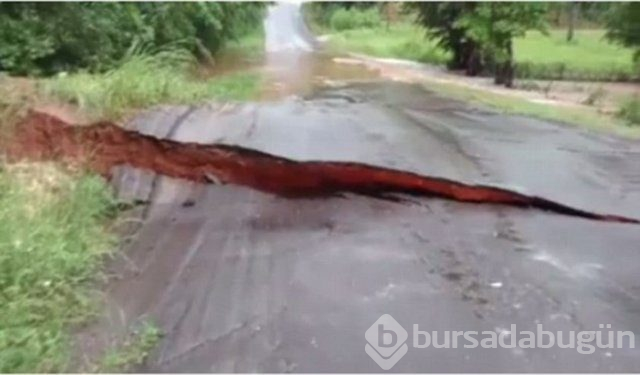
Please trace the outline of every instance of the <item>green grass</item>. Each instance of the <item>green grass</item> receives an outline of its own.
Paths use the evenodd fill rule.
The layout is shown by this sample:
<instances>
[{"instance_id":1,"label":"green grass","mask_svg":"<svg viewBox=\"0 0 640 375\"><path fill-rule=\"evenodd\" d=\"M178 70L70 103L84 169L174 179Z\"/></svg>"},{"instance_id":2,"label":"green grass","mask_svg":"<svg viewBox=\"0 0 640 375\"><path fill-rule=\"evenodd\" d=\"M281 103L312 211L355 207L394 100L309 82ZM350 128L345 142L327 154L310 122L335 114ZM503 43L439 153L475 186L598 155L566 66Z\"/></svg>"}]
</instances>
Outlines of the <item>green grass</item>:
<instances>
[{"instance_id":1,"label":"green grass","mask_svg":"<svg viewBox=\"0 0 640 375\"><path fill-rule=\"evenodd\" d=\"M579 108L559 106L531 102L525 99L515 97L450 83L431 82L424 85L424 87L441 95L492 108L504 113L515 114L535 117L547 120L557 121L601 132L612 133L623 137L634 138L640 138L640 127L629 127L625 122L600 113L594 108Z\"/></svg>"},{"instance_id":2,"label":"green grass","mask_svg":"<svg viewBox=\"0 0 640 375\"><path fill-rule=\"evenodd\" d=\"M134 110L165 103L178 104L196 104L216 99L223 100L245 100L251 98L258 88L259 78L256 73L233 74L210 79L196 79L191 73L194 61L185 53L172 51L153 54L133 54L124 60L118 68L102 74L81 73L61 76L44 81L41 85L46 96L77 105L93 119L112 118L119 118Z\"/></svg>"},{"instance_id":3,"label":"green grass","mask_svg":"<svg viewBox=\"0 0 640 375\"><path fill-rule=\"evenodd\" d=\"M98 366L93 372L108 373L120 373L130 371L143 364L151 351L155 348L162 336L162 334L158 327L151 322L145 321L137 328L123 344L107 352Z\"/></svg>"},{"instance_id":4,"label":"green grass","mask_svg":"<svg viewBox=\"0 0 640 375\"><path fill-rule=\"evenodd\" d=\"M89 283L98 276L103 256L112 250L112 238L104 226L104 219L111 209L113 201L108 188L101 178L76 172L71 174L51 164L40 163L3 166L0 173L0 295L0 372L59 372L67 369L71 352L70 326L86 321L95 312Z\"/></svg>"},{"instance_id":5,"label":"green grass","mask_svg":"<svg viewBox=\"0 0 640 375\"><path fill-rule=\"evenodd\" d=\"M610 43L604 39L604 30L576 30L574 39L571 43L565 42L566 30L552 30L547 37L538 32L529 32L526 37L514 39L514 48L517 67L516 73L519 78L538 79L575 80L624 81L637 78L639 73L632 60L633 51ZM405 59L427 63L444 64L449 56L433 43L434 42L425 38L423 30L415 25L407 24L395 24L389 29L382 27L370 29L359 29L336 32L330 30L329 48L335 52L357 52L379 57L387 57Z\"/></svg>"},{"instance_id":6,"label":"green grass","mask_svg":"<svg viewBox=\"0 0 640 375\"><path fill-rule=\"evenodd\" d=\"M517 38L514 42L515 59L519 67L518 76L525 78L583 80L629 80L638 74L633 65L632 59L633 51L611 43L604 39L604 30L576 30L573 42L566 42L566 30L551 30L547 36L537 32L529 32L524 38Z\"/></svg>"},{"instance_id":7,"label":"green grass","mask_svg":"<svg viewBox=\"0 0 640 375\"><path fill-rule=\"evenodd\" d=\"M427 63L444 64L449 56L432 41L428 40L424 37L424 31L410 24L396 24L389 28L383 27L371 29L356 29L333 33L329 41L329 48L335 52L353 52L366 54L378 57L407 59Z\"/></svg>"}]
</instances>

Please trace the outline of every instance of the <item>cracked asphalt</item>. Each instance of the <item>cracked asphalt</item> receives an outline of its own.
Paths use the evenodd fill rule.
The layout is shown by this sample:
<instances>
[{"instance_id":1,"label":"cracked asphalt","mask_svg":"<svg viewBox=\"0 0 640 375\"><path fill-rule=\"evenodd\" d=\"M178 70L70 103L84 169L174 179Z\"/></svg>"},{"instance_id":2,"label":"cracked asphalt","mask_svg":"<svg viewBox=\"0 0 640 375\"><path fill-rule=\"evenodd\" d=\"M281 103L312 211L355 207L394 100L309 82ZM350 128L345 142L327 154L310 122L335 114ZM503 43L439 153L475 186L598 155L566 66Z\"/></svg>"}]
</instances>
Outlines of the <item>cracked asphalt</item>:
<instances>
[{"instance_id":1,"label":"cracked asphalt","mask_svg":"<svg viewBox=\"0 0 640 375\"><path fill-rule=\"evenodd\" d=\"M640 231L637 225L598 222L514 207L465 204L433 198L414 198L397 202L352 195L318 199L288 199L233 185L205 185L158 176L151 172L120 167L113 182L122 199L149 202L131 215L141 222L125 246L126 257L115 261L116 278L105 291L110 305L103 324L111 332L150 315L166 334L141 371L160 372L382 372L365 351L365 332L382 314L390 314L410 333L408 353L391 369L396 372L640 372L638 349L599 349L585 356L574 349L420 349L412 347L411 331L414 324L427 331L504 331L515 323L520 331L535 330L538 323L551 331L598 330L599 324L611 324L614 330L640 332ZM547 198L587 210L640 218L640 143L527 117L498 114L446 98L417 85L370 79L365 82L314 88L312 92L263 102L195 107L174 106L143 113L128 125L140 132L179 141L236 145L298 160L354 161L473 183L492 184ZM297 6L276 5L266 22L266 30L277 30L276 45L313 59L313 43L303 43ZM297 36L288 44L283 35ZM270 54L281 51L271 45Z\"/></svg>"}]
</instances>

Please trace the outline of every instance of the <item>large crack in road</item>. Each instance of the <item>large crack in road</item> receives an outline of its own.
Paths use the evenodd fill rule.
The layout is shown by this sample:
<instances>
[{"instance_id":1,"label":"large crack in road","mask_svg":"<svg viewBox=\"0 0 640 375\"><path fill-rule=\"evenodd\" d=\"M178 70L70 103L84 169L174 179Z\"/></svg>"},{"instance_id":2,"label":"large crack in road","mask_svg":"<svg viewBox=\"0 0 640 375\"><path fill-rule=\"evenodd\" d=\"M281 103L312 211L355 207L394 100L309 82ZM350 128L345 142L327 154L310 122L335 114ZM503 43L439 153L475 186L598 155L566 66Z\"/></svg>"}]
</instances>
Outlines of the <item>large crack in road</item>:
<instances>
[{"instance_id":1,"label":"large crack in road","mask_svg":"<svg viewBox=\"0 0 640 375\"><path fill-rule=\"evenodd\" d=\"M266 21L267 46L265 102L163 106L135 115L122 128L107 122L79 128L42 114L35 114L20 126L17 140L2 145L15 159L71 159L111 178L121 200L149 202L124 212L122 250L108 263L109 283L105 287L105 307L100 319L78 338L82 347L106 347L148 316L164 331L164 338L140 370L154 372L375 372L381 370L364 351L365 332L383 314L390 314L408 331L415 323L423 330L442 332L456 330L504 332L516 323L518 330L597 331L602 324L640 335L639 230L635 224L640 216L640 149L638 143L527 117L499 114L443 97L427 87L374 79L378 75L355 65L337 63L306 39L298 4L280 4L272 7ZM424 349L412 348L392 370L400 372L613 372L638 371L637 348L600 349L588 356L571 349L437 349L432 346Z\"/></svg>"},{"instance_id":2,"label":"large crack in road","mask_svg":"<svg viewBox=\"0 0 640 375\"><path fill-rule=\"evenodd\" d=\"M10 143L19 147L6 147L13 158L26 157L40 160L74 158L86 163L99 172L108 176L114 166L125 165L149 170L162 175L203 183L226 183L246 186L262 191L289 197L310 197L327 196L348 192L377 197L383 197L396 193L439 197L462 202L485 204L499 204L540 209L566 215L595 220L639 224L640 220L623 216L590 212L546 199L492 186L472 185L448 179L420 175L409 172L350 162L305 161L301 162L241 147L213 144L184 143L165 139L161 139L124 129L116 124L105 122L79 127L46 114L34 112L16 129L16 139Z\"/></svg>"}]
</instances>

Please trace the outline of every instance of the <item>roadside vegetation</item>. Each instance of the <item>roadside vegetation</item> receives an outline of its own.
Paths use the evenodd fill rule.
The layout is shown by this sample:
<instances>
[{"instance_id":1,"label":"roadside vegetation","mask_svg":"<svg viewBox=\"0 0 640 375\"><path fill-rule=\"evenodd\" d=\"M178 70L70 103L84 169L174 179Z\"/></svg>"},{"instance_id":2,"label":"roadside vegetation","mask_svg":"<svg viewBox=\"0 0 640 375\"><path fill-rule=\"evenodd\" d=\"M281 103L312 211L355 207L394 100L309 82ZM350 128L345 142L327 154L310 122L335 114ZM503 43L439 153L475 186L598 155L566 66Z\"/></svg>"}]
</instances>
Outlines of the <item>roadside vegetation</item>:
<instances>
[{"instance_id":1,"label":"roadside vegetation","mask_svg":"<svg viewBox=\"0 0 640 375\"><path fill-rule=\"evenodd\" d=\"M237 73L209 79L197 79L193 74L195 63L190 55L183 50L169 50L152 54L148 53L134 53L126 57L118 67L102 73L76 73L68 75L61 75L41 82L43 92L49 100L74 104L91 119L112 118L120 118L134 110L165 103L180 104L195 104L216 99L229 100L247 100L254 94L259 85L259 76L254 73Z\"/></svg>"},{"instance_id":2,"label":"roadside vegetation","mask_svg":"<svg viewBox=\"0 0 640 375\"><path fill-rule=\"evenodd\" d=\"M637 75L632 58L633 50L607 42L605 38L605 31L601 29L593 30L576 30L574 42L566 42L566 30L550 30L546 35L536 31L528 32L526 36L514 39L515 78L547 80L624 81L636 79ZM322 30L330 35L328 46L335 53L354 52L385 58L397 58L445 66L450 58L450 52L438 46L436 41L425 39L423 28L408 22L392 24L388 27L379 24L374 27L348 29L337 31L330 29Z\"/></svg>"},{"instance_id":3,"label":"roadside vegetation","mask_svg":"<svg viewBox=\"0 0 640 375\"><path fill-rule=\"evenodd\" d=\"M640 127L640 95L634 95L636 96L630 97L623 101L619 109L618 116L624 120L628 125Z\"/></svg>"},{"instance_id":4,"label":"roadside vegetation","mask_svg":"<svg viewBox=\"0 0 640 375\"><path fill-rule=\"evenodd\" d=\"M400 23L386 27L379 24L375 27L348 29L336 32L329 31L331 34L328 45L332 51L338 53L351 52L360 53L383 58L396 58L440 65L445 65L449 58L449 53L438 46L435 42L424 38L424 31L409 23Z\"/></svg>"},{"instance_id":5,"label":"roadside vegetation","mask_svg":"<svg viewBox=\"0 0 640 375\"><path fill-rule=\"evenodd\" d=\"M198 103L210 100L249 99L260 84L256 73L203 76L199 70L201 66L216 64L219 54L230 51L258 59L264 39L261 28L265 5L261 3L32 3L2 3L0 7L0 137L9 137L13 126L32 109L63 104L79 110L83 119L120 119L136 110L162 103ZM101 177L72 166L38 162L7 163L0 150L0 318L0 372L56 372L71 371L73 331L97 316L101 302L96 289L102 279L101 268L117 246L111 228L118 211L110 188ZM107 349L104 358L97 358L94 371L125 371L141 364L160 338L158 327L146 323L122 345Z\"/></svg>"},{"instance_id":6,"label":"roadside vegetation","mask_svg":"<svg viewBox=\"0 0 640 375\"><path fill-rule=\"evenodd\" d=\"M566 30L558 29L547 30L546 35L538 31L527 32L526 36L514 39L514 57L516 65L515 72L516 78L528 79L591 81L629 81L638 78L640 74L636 69L633 59L633 50L607 41L605 29L583 29L575 30L573 40L567 43L566 36Z\"/></svg>"},{"instance_id":7,"label":"roadside vegetation","mask_svg":"<svg viewBox=\"0 0 640 375\"><path fill-rule=\"evenodd\" d=\"M66 370L70 356L70 326L84 322L91 317L95 306L89 285L100 272L101 259L113 249L113 238L105 228L107 216L113 212L113 200L107 187L99 177L79 171L68 170L50 163L4 165L0 171L0 248L0 334L0 372L58 372Z\"/></svg>"},{"instance_id":8,"label":"roadside vegetation","mask_svg":"<svg viewBox=\"0 0 640 375\"><path fill-rule=\"evenodd\" d=\"M515 78L566 80L610 81L627 81L640 79L640 67L637 62L638 51L637 26L640 21L640 5L636 3L615 3L611 4L581 3L577 5L537 3L518 4L514 3L341 3L309 3L305 8L307 19L316 33L330 34L328 46L338 52L358 52L380 57L393 57L447 66L455 70L463 70L468 75L493 75L497 83L511 87ZM582 16L581 23L574 19L571 25L567 25L568 12L576 12Z\"/></svg>"},{"instance_id":9,"label":"roadside vegetation","mask_svg":"<svg viewBox=\"0 0 640 375\"><path fill-rule=\"evenodd\" d=\"M121 60L130 53L131 48L136 46L156 50L178 45L199 59L205 60L215 55L227 44L256 29L261 23L265 7L263 3L203 2L179 3L164 2L150 3L125 3L115 2L93 3L11 3L1 2L0 7L0 70L15 75L50 75L61 72L72 72L85 69L91 73L106 71L118 66Z\"/></svg>"},{"instance_id":10,"label":"roadside vegetation","mask_svg":"<svg viewBox=\"0 0 640 375\"><path fill-rule=\"evenodd\" d=\"M149 321L142 321L126 339L127 340L116 348L111 348L103 357L101 361L92 372L107 373L118 373L134 371L138 366L142 365L150 353L155 347L163 335L158 327L153 323Z\"/></svg>"},{"instance_id":11,"label":"roadside vegetation","mask_svg":"<svg viewBox=\"0 0 640 375\"><path fill-rule=\"evenodd\" d=\"M34 81L40 101L74 105L89 119L118 119L134 110L164 103L198 103L208 100L247 100L259 87L259 76L255 74L234 74L203 79L195 74L198 65L214 65L218 54L230 50L255 57L264 39L260 27L265 5L257 3L62 3L53 5L41 3L0 3L0 70L12 75L25 76Z\"/></svg>"}]
</instances>

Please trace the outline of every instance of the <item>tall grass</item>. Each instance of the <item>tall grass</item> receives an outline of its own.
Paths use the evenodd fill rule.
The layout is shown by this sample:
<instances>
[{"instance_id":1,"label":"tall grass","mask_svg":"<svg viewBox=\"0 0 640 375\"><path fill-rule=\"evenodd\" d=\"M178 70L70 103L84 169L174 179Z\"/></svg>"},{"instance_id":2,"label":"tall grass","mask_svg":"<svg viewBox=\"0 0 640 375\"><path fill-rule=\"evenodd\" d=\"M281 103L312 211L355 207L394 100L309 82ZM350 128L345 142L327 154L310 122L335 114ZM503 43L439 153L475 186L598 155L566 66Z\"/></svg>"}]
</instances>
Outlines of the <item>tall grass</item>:
<instances>
[{"instance_id":1,"label":"tall grass","mask_svg":"<svg viewBox=\"0 0 640 375\"><path fill-rule=\"evenodd\" d=\"M92 311L88 282L96 277L101 257L110 251L111 238L103 226L103 219L111 206L112 200L105 183L98 177L87 175L74 176L51 164L21 164L3 167L0 173L0 273L0 372L57 372L65 370L70 356L69 326L87 319Z\"/></svg>"},{"instance_id":2,"label":"tall grass","mask_svg":"<svg viewBox=\"0 0 640 375\"><path fill-rule=\"evenodd\" d=\"M77 105L92 118L118 118L133 110L164 103L181 104L192 104L214 99L231 99L238 100L250 98L258 86L258 77L254 74L235 74L207 80L197 80L191 73L195 63L189 54L180 50L171 50L155 53L135 52L128 55L117 68L102 74L79 73L68 75L60 75L44 82L43 87L45 94L50 97Z\"/></svg>"}]
</instances>

